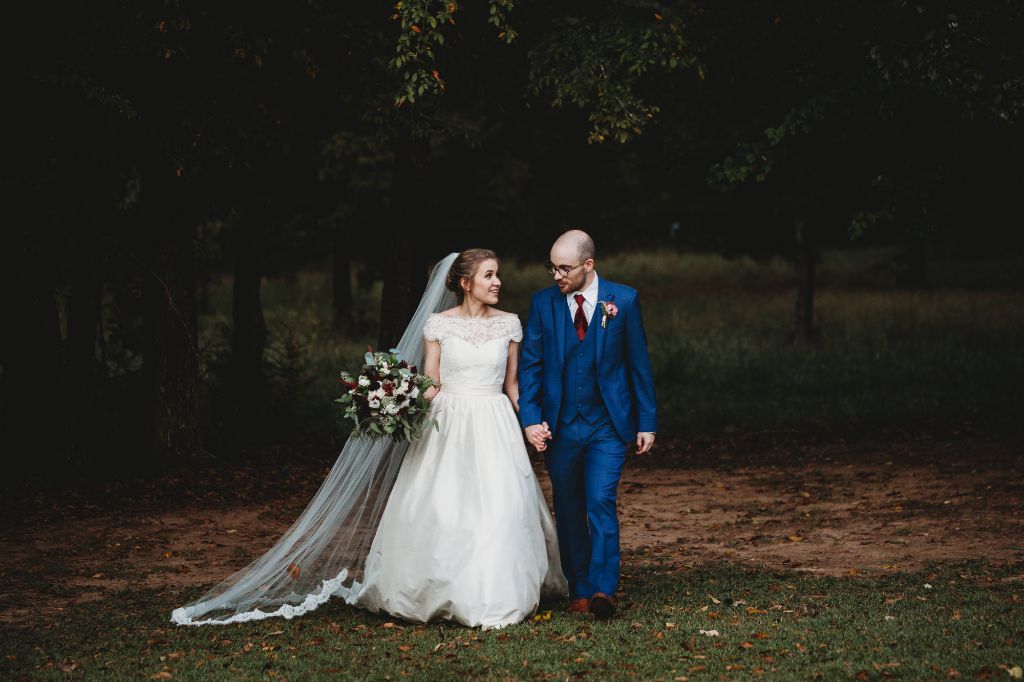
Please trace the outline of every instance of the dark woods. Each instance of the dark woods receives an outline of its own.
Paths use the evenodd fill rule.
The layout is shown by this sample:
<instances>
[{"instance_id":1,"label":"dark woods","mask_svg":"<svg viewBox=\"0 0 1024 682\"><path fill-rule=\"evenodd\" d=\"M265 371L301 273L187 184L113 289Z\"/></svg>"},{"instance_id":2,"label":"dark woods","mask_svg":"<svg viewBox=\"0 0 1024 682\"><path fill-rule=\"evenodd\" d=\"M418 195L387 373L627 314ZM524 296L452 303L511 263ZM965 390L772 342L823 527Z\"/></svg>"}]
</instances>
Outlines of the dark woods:
<instances>
[{"instance_id":1,"label":"dark woods","mask_svg":"<svg viewBox=\"0 0 1024 682\"><path fill-rule=\"evenodd\" d=\"M233 458L275 439L258 417L281 407L268 381L267 334L261 283L308 269L331 270L333 330L340 337L371 334L383 348L394 343L419 295L429 265L450 250L488 246L508 257L540 262L556 232L574 224L592 231L604 250L640 247L694 249L792 258L797 293L792 340L814 342L814 272L818 249L856 239L906 245L905 285L927 288L929 255L958 250L989 252L1020 246L1020 234L1006 232L1021 187L1022 14L1019 2L784 3L748 2L722 7L700 3L454 3L423 0L391 7L321 3L81 3L52 11L40 5L20 29L7 190L16 203L3 237L2 448L18 467L37 472L123 472L172 469L209 456ZM209 308L209 284L224 276L233 283L229 315L219 342L201 343L198 317ZM357 288L378 281L383 287L379 328L368 329L352 310ZM204 390L220 396L213 441L204 408Z\"/></svg>"}]
</instances>

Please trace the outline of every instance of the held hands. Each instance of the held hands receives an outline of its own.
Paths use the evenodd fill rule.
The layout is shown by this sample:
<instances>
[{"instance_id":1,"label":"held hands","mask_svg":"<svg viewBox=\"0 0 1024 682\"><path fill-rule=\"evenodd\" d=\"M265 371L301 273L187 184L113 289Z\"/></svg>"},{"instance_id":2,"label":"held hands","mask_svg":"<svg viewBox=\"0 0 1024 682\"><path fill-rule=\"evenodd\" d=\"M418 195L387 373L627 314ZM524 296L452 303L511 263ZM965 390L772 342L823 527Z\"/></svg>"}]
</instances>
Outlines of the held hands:
<instances>
[{"instance_id":1,"label":"held hands","mask_svg":"<svg viewBox=\"0 0 1024 682\"><path fill-rule=\"evenodd\" d=\"M539 452L543 452L547 447L547 440L553 438L548 425L545 421L541 423L529 426L524 429L527 441Z\"/></svg>"},{"instance_id":2,"label":"held hands","mask_svg":"<svg viewBox=\"0 0 1024 682\"><path fill-rule=\"evenodd\" d=\"M637 447L636 454L641 455L648 453L653 447L656 436L654 432L638 432L636 443Z\"/></svg>"}]
</instances>

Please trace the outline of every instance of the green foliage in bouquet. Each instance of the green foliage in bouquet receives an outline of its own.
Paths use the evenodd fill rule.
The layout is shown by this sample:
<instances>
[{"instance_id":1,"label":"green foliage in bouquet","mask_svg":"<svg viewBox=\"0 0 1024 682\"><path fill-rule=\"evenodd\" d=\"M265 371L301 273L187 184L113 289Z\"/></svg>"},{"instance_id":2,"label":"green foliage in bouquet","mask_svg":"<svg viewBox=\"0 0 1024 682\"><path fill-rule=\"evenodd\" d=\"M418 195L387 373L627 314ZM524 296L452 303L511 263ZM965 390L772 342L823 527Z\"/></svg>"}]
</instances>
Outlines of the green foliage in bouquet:
<instances>
[{"instance_id":1,"label":"green foliage in bouquet","mask_svg":"<svg viewBox=\"0 0 1024 682\"><path fill-rule=\"evenodd\" d=\"M429 404L424 395L424 391L437 384L430 376L419 373L418 369L401 358L397 349L391 349L388 353L368 351L365 355L365 363L358 374L354 376L348 372L340 372L340 381L347 389L344 395L334 401L344 407L344 419L351 419L354 424L353 433L372 438L386 437L396 442L409 442L418 438L428 420L437 428L437 420L429 420Z\"/></svg>"}]
</instances>

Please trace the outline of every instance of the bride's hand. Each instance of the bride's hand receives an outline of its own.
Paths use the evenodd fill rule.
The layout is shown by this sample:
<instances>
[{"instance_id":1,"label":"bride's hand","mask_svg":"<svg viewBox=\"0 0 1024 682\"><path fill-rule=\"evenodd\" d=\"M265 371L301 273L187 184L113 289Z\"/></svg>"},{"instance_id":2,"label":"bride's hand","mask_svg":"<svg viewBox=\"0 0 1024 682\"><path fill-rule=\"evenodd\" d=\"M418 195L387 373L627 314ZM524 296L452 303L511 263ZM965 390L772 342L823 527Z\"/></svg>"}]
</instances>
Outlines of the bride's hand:
<instances>
[{"instance_id":1,"label":"bride's hand","mask_svg":"<svg viewBox=\"0 0 1024 682\"><path fill-rule=\"evenodd\" d=\"M436 386L432 386L424 392L424 399L428 401L432 401L440 391L440 388Z\"/></svg>"}]
</instances>

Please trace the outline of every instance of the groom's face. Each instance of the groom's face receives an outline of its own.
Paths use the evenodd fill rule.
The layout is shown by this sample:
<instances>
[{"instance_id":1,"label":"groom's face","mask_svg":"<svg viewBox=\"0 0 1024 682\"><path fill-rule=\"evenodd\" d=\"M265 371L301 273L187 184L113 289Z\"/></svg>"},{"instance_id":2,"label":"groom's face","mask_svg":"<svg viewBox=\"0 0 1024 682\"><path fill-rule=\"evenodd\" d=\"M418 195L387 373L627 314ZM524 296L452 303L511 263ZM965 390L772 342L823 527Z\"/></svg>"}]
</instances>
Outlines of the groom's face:
<instances>
[{"instance_id":1,"label":"groom's face","mask_svg":"<svg viewBox=\"0 0 1024 682\"><path fill-rule=\"evenodd\" d=\"M581 262L578 250L570 246L564 246L557 244L550 251L550 263L556 267L561 266L565 269L571 269L571 271L564 275L557 271L554 276L555 282L562 294L566 294L583 289L587 281L587 277L593 268L593 261L589 259Z\"/></svg>"}]
</instances>

